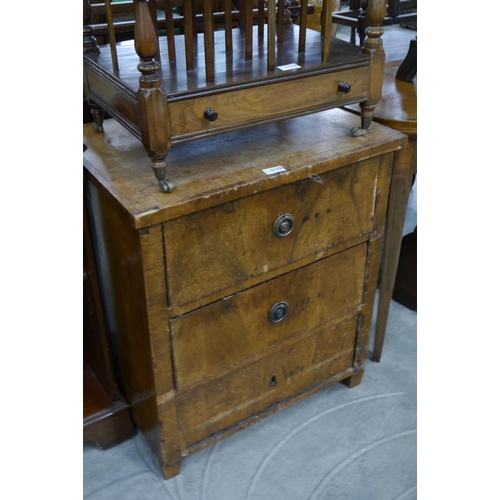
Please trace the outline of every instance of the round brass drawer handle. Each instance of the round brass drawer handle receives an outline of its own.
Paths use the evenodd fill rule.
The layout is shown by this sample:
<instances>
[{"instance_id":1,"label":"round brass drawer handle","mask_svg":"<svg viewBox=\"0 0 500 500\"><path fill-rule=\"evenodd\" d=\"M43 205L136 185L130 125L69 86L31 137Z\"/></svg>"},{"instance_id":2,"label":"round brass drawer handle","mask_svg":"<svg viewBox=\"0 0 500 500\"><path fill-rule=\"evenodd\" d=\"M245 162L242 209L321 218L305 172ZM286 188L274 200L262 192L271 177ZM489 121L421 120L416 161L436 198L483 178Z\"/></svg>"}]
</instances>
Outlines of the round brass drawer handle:
<instances>
[{"instance_id":1,"label":"round brass drawer handle","mask_svg":"<svg viewBox=\"0 0 500 500\"><path fill-rule=\"evenodd\" d=\"M278 217L274 223L273 228L273 235L278 238L284 237L291 233L294 226L294 218L291 214L287 213Z\"/></svg>"},{"instance_id":2,"label":"round brass drawer handle","mask_svg":"<svg viewBox=\"0 0 500 500\"><path fill-rule=\"evenodd\" d=\"M215 110L211 108L207 108L204 112L204 117L208 120L212 122L216 121L218 117L218 112Z\"/></svg>"},{"instance_id":3,"label":"round brass drawer handle","mask_svg":"<svg viewBox=\"0 0 500 500\"><path fill-rule=\"evenodd\" d=\"M281 321L285 318L289 311L289 307L288 303L284 301L280 301L273 305L269 313L269 321L272 323L277 323Z\"/></svg>"}]
</instances>

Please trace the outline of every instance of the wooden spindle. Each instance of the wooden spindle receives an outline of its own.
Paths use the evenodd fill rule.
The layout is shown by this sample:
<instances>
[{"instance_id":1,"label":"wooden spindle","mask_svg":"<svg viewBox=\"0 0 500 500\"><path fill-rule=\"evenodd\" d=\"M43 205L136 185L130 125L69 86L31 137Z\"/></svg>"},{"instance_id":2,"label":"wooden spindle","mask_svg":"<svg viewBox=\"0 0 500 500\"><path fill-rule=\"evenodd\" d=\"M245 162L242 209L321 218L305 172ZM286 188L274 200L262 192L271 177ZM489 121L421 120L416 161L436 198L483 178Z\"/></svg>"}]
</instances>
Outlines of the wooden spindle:
<instances>
[{"instance_id":1,"label":"wooden spindle","mask_svg":"<svg viewBox=\"0 0 500 500\"><path fill-rule=\"evenodd\" d=\"M135 51L146 65L155 57L158 51L158 42L155 28L151 16L147 0L136 0L135 22L134 39L134 43Z\"/></svg>"},{"instance_id":2,"label":"wooden spindle","mask_svg":"<svg viewBox=\"0 0 500 500\"><path fill-rule=\"evenodd\" d=\"M94 29L90 24L92 16L92 10L90 0L83 0L83 50L84 54L88 54L94 52L99 52L99 48L96 39L93 35Z\"/></svg>"},{"instance_id":3,"label":"wooden spindle","mask_svg":"<svg viewBox=\"0 0 500 500\"><path fill-rule=\"evenodd\" d=\"M299 41L298 52L305 52L306 33L307 25L307 18L308 0L300 0L300 11L299 34Z\"/></svg>"},{"instance_id":4,"label":"wooden spindle","mask_svg":"<svg viewBox=\"0 0 500 500\"><path fill-rule=\"evenodd\" d=\"M368 25L367 14L368 0L361 0L360 5L361 10L358 17L357 28L359 39L359 46L363 46L366 35L366 29Z\"/></svg>"},{"instance_id":5,"label":"wooden spindle","mask_svg":"<svg viewBox=\"0 0 500 500\"><path fill-rule=\"evenodd\" d=\"M154 58L158 51L158 42L157 33L151 15L147 0L136 0L134 40L135 51L140 58L137 68L141 73L137 95L138 123L141 134L141 139L151 162L151 166L158 181L160 189L165 192L172 191L173 185L165 178L166 172L166 157L171 144L167 103L167 98L161 87L161 80L159 75L160 65Z\"/></svg>"},{"instance_id":6,"label":"wooden spindle","mask_svg":"<svg viewBox=\"0 0 500 500\"><path fill-rule=\"evenodd\" d=\"M277 42L279 43L283 43L284 41L285 14L285 0L278 0L278 5L277 28L278 32L277 37Z\"/></svg>"},{"instance_id":7,"label":"wooden spindle","mask_svg":"<svg viewBox=\"0 0 500 500\"><path fill-rule=\"evenodd\" d=\"M203 0L203 27L204 39L205 61L206 80L208 84L215 81L214 46L214 28L213 11L212 0Z\"/></svg>"},{"instance_id":8,"label":"wooden spindle","mask_svg":"<svg viewBox=\"0 0 500 500\"><path fill-rule=\"evenodd\" d=\"M92 16L92 12L90 2L89 0L83 0L83 51L84 55L89 55L93 53L99 53L100 51L95 38L93 35L94 29L90 24ZM92 125L94 129L103 132L104 110L88 96L88 91L87 80L85 74L85 70L86 66L84 64L84 70L83 87L85 96L93 118L93 123Z\"/></svg>"},{"instance_id":9,"label":"wooden spindle","mask_svg":"<svg viewBox=\"0 0 500 500\"><path fill-rule=\"evenodd\" d=\"M176 61L175 36L175 31L173 17L173 4L172 0L164 0L165 19L165 23L167 42L168 53L169 61Z\"/></svg>"},{"instance_id":10,"label":"wooden spindle","mask_svg":"<svg viewBox=\"0 0 500 500\"><path fill-rule=\"evenodd\" d=\"M263 39L264 35L264 27L265 11L264 13L265 1L263 0L258 0L258 22L257 20L258 28L258 37Z\"/></svg>"},{"instance_id":11,"label":"wooden spindle","mask_svg":"<svg viewBox=\"0 0 500 500\"><path fill-rule=\"evenodd\" d=\"M323 39L322 40L322 61L326 63L329 59L330 53L330 47L332 32L332 24L333 0L323 0L323 11L321 31Z\"/></svg>"},{"instance_id":12,"label":"wooden spindle","mask_svg":"<svg viewBox=\"0 0 500 500\"><path fill-rule=\"evenodd\" d=\"M366 40L362 49L362 52L371 56L371 65L369 85L368 98L366 102L360 104L361 110L361 125L364 130L369 127L373 117L376 106L381 97L384 76L385 58L385 51L383 45L382 36L384 32L381 25L385 18L386 14L386 0L369 0L367 10L367 19L369 26L366 30Z\"/></svg>"},{"instance_id":13,"label":"wooden spindle","mask_svg":"<svg viewBox=\"0 0 500 500\"><path fill-rule=\"evenodd\" d=\"M158 32L157 11L157 5L156 0L148 0L148 3L150 14L154 27L157 38L158 38Z\"/></svg>"},{"instance_id":14,"label":"wooden spindle","mask_svg":"<svg viewBox=\"0 0 500 500\"><path fill-rule=\"evenodd\" d=\"M186 70L194 70L194 45L193 41L194 33L193 12L194 12L192 0L184 0L183 3L184 30L185 50Z\"/></svg>"},{"instance_id":15,"label":"wooden spindle","mask_svg":"<svg viewBox=\"0 0 500 500\"><path fill-rule=\"evenodd\" d=\"M253 51L253 4L252 0L244 0L245 18L245 60L251 60Z\"/></svg>"},{"instance_id":16,"label":"wooden spindle","mask_svg":"<svg viewBox=\"0 0 500 500\"><path fill-rule=\"evenodd\" d=\"M114 26L113 19L113 15L111 5L111 0L105 0L106 12L106 17L108 29L108 35L112 60L113 71L118 71L119 67L118 66L118 61L116 45L116 39Z\"/></svg>"},{"instance_id":17,"label":"wooden spindle","mask_svg":"<svg viewBox=\"0 0 500 500\"><path fill-rule=\"evenodd\" d=\"M238 15L238 20L240 31L243 32L246 30L246 8L245 8L247 0L237 0L236 2L236 6L239 14Z\"/></svg>"},{"instance_id":18,"label":"wooden spindle","mask_svg":"<svg viewBox=\"0 0 500 500\"><path fill-rule=\"evenodd\" d=\"M193 37L196 39L198 35L198 26L197 19L196 4L196 0L191 0L192 6L191 12L192 14L193 35Z\"/></svg>"},{"instance_id":19,"label":"wooden spindle","mask_svg":"<svg viewBox=\"0 0 500 500\"><path fill-rule=\"evenodd\" d=\"M276 60L276 0L268 0L268 29L267 52L268 72L275 71L276 65L275 58Z\"/></svg>"},{"instance_id":20,"label":"wooden spindle","mask_svg":"<svg viewBox=\"0 0 500 500\"><path fill-rule=\"evenodd\" d=\"M227 52L233 52L232 29L232 4L231 0L225 0L224 4L225 16L225 44Z\"/></svg>"}]
</instances>

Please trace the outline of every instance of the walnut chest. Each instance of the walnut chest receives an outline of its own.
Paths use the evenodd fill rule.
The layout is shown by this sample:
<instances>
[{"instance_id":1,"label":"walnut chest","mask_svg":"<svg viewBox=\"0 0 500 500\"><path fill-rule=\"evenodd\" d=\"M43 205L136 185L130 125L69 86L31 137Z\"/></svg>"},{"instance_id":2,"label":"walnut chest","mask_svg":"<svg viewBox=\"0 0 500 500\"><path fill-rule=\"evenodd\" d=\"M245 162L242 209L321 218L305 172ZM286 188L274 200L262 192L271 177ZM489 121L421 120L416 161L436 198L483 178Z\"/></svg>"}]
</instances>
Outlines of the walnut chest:
<instances>
[{"instance_id":1,"label":"walnut chest","mask_svg":"<svg viewBox=\"0 0 500 500\"><path fill-rule=\"evenodd\" d=\"M85 194L92 212L107 325L119 372L117 376L123 392L131 406L134 422L147 438L167 479L179 472L181 458L332 383L343 381L351 387L360 382L364 369L393 161L393 152L406 144L406 136L374 123L366 136L352 138L349 132L357 118L339 109L175 146L169 156L175 159L170 174L177 187L171 194L159 193L143 155L141 143L112 119L106 123L106 135L84 126L84 160Z\"/></svg>"}]
</instances>

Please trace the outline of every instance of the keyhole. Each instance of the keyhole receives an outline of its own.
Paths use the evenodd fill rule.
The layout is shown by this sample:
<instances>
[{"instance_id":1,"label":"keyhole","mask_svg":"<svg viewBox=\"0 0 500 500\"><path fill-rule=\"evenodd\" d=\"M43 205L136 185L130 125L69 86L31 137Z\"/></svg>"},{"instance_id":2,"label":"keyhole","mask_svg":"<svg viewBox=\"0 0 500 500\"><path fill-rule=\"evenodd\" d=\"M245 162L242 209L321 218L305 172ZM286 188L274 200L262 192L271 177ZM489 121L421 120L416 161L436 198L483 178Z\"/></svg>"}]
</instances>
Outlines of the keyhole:
<instances>
[{"instance_id":1,"label":"keyhole","mask_svg":"<svg viewBox=\"0 0 500 500\"><path fill-rule=\"evenodd\" d=\"M276 376L273 376L270 381L269 384L270 387L273 387L277 385L277 380Z\"/></svg>"}]
</instances>

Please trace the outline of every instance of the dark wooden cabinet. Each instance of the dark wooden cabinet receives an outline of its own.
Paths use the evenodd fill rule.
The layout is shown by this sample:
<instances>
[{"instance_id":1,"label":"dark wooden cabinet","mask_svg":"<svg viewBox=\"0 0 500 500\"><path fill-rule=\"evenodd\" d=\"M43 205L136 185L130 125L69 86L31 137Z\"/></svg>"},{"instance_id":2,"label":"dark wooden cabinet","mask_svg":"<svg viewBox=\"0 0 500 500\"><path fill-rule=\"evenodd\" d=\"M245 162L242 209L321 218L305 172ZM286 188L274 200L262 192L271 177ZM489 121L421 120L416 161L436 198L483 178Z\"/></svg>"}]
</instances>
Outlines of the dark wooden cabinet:
<instances>
[{"instance_id":1,"label":"dark wooden cabinet","mask_svg":"<svg viewBox=\"0 0 500 500\"><path fill-rule=\"evenodd\" d=\"M106 449L134 435L135 431L131 418L129 406L124 400L116 383L108 342L101 301L101 295L97 273L92 236L88 216L86 203L84 198L83 245L83 441L95 441L101 448Z\"/></svg>"},{"instance_id":2,"label":"dark wooden cabinet","mask_svg":"<svg viewBox=\"0 0 500 500\"><path fill-rule=\"evenodd\" d=\"M150 181L141 143L112 119L106 123L106 136L84 125L86 192L100 243L98 256L106 291L105 304L119 365L121 382L135 422L149 442L167 479L179 472L181 457L196 451L332 383L342 381L351 387L360 383L365 363L395 149L406 145L406 136L374 123L363 137L352 137L349 132L357 118L346 111L334 110L172 147L171 175L178 188L169 194L160 193Z\"/></svg>"}]
</instances>

